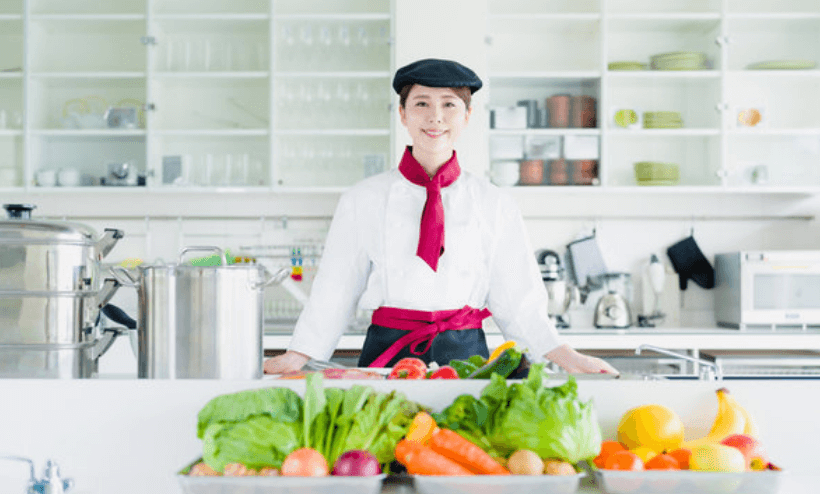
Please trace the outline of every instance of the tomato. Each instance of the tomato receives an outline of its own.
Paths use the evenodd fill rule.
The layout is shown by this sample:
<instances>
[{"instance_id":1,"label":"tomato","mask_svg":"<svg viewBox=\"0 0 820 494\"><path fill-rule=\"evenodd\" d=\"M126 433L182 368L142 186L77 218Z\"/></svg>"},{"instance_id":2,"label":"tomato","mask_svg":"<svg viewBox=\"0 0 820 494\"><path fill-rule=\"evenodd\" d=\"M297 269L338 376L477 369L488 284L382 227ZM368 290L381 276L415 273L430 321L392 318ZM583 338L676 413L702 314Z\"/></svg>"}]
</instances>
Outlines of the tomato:
<instances>
[{"instance_id":1,"label":"tomato","mask_svg":"<svg viewBox=\"0 0 820 494\"><path fill-rule=\"evenodd\" d=\"M459 379L458 373L456 371L453 367L446 365L441 367L437 370L432 373L429 377L431 379Z\"/></svg>"},{"instance_id":2,"label":"tomato","mask_svg":"<svg viewBox=\"0 0 820 494\"><path fill-rule=\"evenodd\" d=\"M329 473L328 463L322 454L311 448L300 448L290 453L283 462L280 472L281 476L302 476L306 477L319 476L327 476Z\"/></svg>"},{"instance_id":3,"label":"tomato","mask_svg":"<svg viewBox=\"0 0 820 494\"><path fill-rule=\"evenodd\" d=\"M689 470L689 463L691 455L691 451L688 449L676 449L667 453L670 456L674 458L678 461L679 467L682 470Z\"/></svg>"},{"instance_id":4,"label":"tomato","mask_svg":"<svg viewBox=\"0 0 820 494\"><path fill-rule=\"evenodd\" d=\"M426 377L427 369L427 365L420 359L412 357L408 357L400 360L394 365L391 372L388 376L388 379L423 379Z\"/></svg>"},{"instance_id":5,"label":"tomato","mask_svg":"<svg viewBox=\"0 0 820 494\"><path fill-rule=\"evenodd\" d=\"M668 454L660 454L655 456L645 463L645 468L648 470L680 470L680 465L677 459Z\"/></svg>"},{"instance_id":6,"label":"tomato","mask_svg":"<svg viewBox=\"0 0 820 494\"><path fill-rule=\"evenodd\" d=\"M635 453L628 451L618 451L610 454L605 463L605 469L614 470L620 470L637 471L644 470L644 465L642 460Z\"/></svg>"},{"instance_id":7,"label":"tomato","mask_svg":"<svg viewBox=\"0 0 820 494\"><path fill-rule=\"evenodd\" d=\"M599 454L594 460L594 464L599 468L604 468L605 463L607 458L613 453L620 451L624 451L627 449L620 442L616 441L603 441L601 445L601 449Z\"/></svg>"}]
</instances>

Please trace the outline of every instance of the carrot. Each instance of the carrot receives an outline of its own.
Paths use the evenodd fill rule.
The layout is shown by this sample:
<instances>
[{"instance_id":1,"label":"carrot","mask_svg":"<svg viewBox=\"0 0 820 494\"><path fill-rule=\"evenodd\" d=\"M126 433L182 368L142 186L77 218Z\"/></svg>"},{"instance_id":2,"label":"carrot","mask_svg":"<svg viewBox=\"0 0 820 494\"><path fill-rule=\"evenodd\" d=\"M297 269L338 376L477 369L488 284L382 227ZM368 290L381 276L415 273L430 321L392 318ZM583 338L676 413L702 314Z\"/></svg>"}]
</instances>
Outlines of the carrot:
<instances>
[{"instance_id":1,"label":"carrot","mask_svg":"<svg viewBox=\"0 0 820 494\"><path fill-rule=\"evenodd\" d=\"M437 429L433 433L429 443L431 449L436 452L462 465L474 473L480 474L509 475L509 471L505 468L481 448L450 429Z\"/></svg>"},{"instance_id":2,"label":"carrot","mask_svg":"<svg viewBox=\"0 0 820 494\"><path fill-rule=\"evenodd\" d=\"M397 443L395 450L396 459L405 466L410 474L429 475L458 476L469 476L474 474L471 471L452 460L435 452L428 447L418 442L404 439Z\"/></svg>"},{"instance_id":3,"label":"carrot","mask_svg":"<svg viewBox=\"0 0 820 494\"><path fill-rule=\"evenodd\" d=\"M424 412L419 412L415 415L411 424L405 437L407 440L416 441L426 445L429 441L437 425L434 419L428 414Z\"/></svg>"}]
</instances>

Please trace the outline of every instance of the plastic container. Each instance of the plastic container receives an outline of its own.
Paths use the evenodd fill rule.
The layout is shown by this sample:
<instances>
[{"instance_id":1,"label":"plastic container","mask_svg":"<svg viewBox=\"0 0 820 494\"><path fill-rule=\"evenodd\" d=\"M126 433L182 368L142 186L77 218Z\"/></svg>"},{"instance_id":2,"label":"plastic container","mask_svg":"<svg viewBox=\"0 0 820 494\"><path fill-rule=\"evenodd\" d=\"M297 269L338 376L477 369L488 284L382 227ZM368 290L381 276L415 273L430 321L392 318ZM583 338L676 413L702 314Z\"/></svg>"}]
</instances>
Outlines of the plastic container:
<instances>
[{"instance_id":1,"label":"plastic container","mask_svg":"<svg viewBox=\"0 0 820 494\"><path fill-rule=\"evenodd\" d=\"M414 483L416 491L420 494L534 494L572 494L578 490L581 478L587 473L581 473L574 475L490 475L460 476L414 476Z\"/></svg>"},{"instance_id":2,"label":"plastic container","mask_svg":"<svg viewBox=\"0 0 820 494\"><path fill-rule=\"evenodd\" d=\"M607 494L733 494L777 494L780 488L783 472L773 471L731 473L690 471L663 471L659 470L634 472L633 471L597 470L595 474L596 484Z\"/></svg>"},{"instance_id":3,"label":"plastic container","mask_svg":"<svg viewBox=\"0 0 820 494\"><path fill-rule=\"evenodd\" d=\"M199 476L177 475L184 494L268 494L272 493L303 494L378 494L381 490L385 474L380 475L363 477L333 476L319 477L289 477L273 476L269 477L257 476L237 477L209 476Z\"/></svg>"}]
</instances>

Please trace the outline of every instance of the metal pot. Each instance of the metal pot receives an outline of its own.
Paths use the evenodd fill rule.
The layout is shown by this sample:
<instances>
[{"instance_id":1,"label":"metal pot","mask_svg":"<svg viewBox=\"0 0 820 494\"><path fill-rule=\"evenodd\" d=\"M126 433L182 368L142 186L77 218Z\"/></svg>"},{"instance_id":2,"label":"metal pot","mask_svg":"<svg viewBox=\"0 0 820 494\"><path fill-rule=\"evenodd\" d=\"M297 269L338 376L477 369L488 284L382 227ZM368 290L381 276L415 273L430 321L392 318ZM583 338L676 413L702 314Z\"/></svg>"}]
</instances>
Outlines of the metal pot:
<instances>
[{"instance_id":1,"label":"metal pot","mask_svg":"<svg viewBox=\"0 0 820 494\"><path fill-rule=\"evenodd\" d=\"M99 280L99 263L111 250L124 233L110 228L99 238L93 229L77 223L35 221L30 219L34 205L6 204L9 220L0 221L0 377L89 377L96 372L97 360L110 346L117 334L117 330L101 331L99 327L99 311L115 293L119 285L115 279Z\"/></svg>"},{"instance_id":2,"label":"metal pot","mask_svg":"<svg viewBox=\"0 0 820 494\"><path fill-rule=\"evenodd\" d=\"M140 267L137 276L119 267L114 271L121 282L136 287L138 292L138 377L143 378L211 378L244 379L260 378L262 374L263 298L264 287L282 282L291 272L286 267L271 276L264 266L254 264L227 264L224 252L216 247L188 247L181 251L178 265L164 264ZM221 266L195 266L183 263L184 256L191 251L217 252L221 258Z\"/></svg>"}]
</instances>

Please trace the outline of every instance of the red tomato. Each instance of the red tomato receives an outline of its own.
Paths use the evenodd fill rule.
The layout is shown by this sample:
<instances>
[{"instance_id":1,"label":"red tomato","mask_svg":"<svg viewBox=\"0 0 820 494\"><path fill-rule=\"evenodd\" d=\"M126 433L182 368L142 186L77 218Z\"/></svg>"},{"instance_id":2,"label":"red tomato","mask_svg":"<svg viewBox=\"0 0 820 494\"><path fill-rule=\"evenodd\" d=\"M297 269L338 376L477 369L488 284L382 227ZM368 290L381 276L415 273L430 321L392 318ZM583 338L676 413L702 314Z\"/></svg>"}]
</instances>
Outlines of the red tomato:
<instances>
[{"instance_id":1,"label":"red tomato","mask_svg":"<svg viewBox=\"0 0 820 494\"><path fill-rule=\"evenodd\" d=\"M637 471L644 470L644 465L642 460L635 453L628 451L618 451L610 454L605 463L605 469L614 470L620 470Z\"/></svg>"},{"instance_id":2,"label":"red tomato","mask_svg":"<svg viewBox=\"0 0 820 494\"><path fill-rule=\"evenodd\" d=\"M280 472L281 476L327 476L329 473L329 468L326 460L322 454L311 448L300 448L290 453L283 462Z\"/></svg>"},{"instance_id":3,"label":"red tomato","mask_svg":"<svg viewBox=\"0 0 820 494\"><path fill-rule=\"evenodd\" d=\"M412 357L400 359L394 366L387 379L423 379L426 377L427 367L425 363L420 359Z\"/></svg>"},{"instance_id":4,"label":"red tomato","mask_svg":"<svg viewBox=\"0 0 820 494\"><path fill-rule=\"evenodd\" d=\"M610 455L616 452L621 451L625 451L626 449L623 444L617 441L603 441L601 445L601 449L599 454L594 460L594 464L599 468L604 468L606 460Z\"/></svg>"},{"instance_id":5,"label":"red tomato","mask_svg":"<svg viewBox=\"0 0 820 494\"><path fill-rule=\"evenodd\" d=\"M644 467L648 470L680 470L680 464L676 458L668 454L659 454L647 461Z\"/></svg>"},{"instance_id":6,"label":"red tomato","mask_svg":"<svg viewBox=\"0 0 820 494\"><path fill-rule=\"evenodd\" d=\"M450 366L446 365L441 367L430 375L429 379L459 379L458 374L455 369Z\"/></svg>"}]
</instances>

